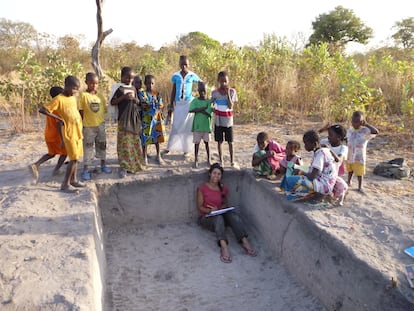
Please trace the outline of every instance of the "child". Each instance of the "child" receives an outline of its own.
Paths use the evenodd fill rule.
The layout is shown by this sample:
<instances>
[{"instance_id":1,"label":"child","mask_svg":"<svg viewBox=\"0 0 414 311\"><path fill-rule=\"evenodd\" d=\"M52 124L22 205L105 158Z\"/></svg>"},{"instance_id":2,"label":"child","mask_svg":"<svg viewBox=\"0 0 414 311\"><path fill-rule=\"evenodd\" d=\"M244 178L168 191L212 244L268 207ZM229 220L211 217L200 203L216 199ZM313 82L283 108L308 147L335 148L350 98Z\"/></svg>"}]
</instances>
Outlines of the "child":
<instances>
[{"instance_id":1,"label":"child","mask_svg":"<svg viewBox=\"0 0 414 311\"><path fill-rule=\"evenodd\" d=\"M209 145L210 135L212 128L212 122L211 122L213 110L212 107L211 100L206 97L207 92L206 87L206 83L202 82L198 82L198 89L199 97L192 100L190 104L189 111L190 113L194 113L194 117L192 127L194 148L195 154L195 162L194 164L195 168L198 168L198 159L199 145L202 139L203 139L205 145L207 156L207 162L210 167L210 156Z\"/></svg>"},{"instance_id":2,"label":"child","mask_svg":"<svg viewBox=\"0 0 414 311\"><path fill-rule=\"evenodd\" d=\"M269 179L275 179L277 174L279 173L280 166L280 162L285 155L285 148L281 145L274 141L269 139L267 132L260 132L257 136L257 142L253 149L252 165L257 175L268 176Z\"/></svg>"},{"instance_id":3,"label":"child","mask_svg":"<svg viewBox=\"0 0 414 311\"><path fill-rule=\"evenodd\" d=\"M319 130L319 134L320 133L326 130L328 131L328 139L321 139L321 146L329 148L335 160L335 165L338 172L338 176L333 190L333 194L334 198L338 201L339 205L343 205L343 202L348 186L343 179L339 176L343 176L345 172L344 166L345 160L348 155L348 147L343 144L345 140L346 136L346 129L341 125L337 124L331 125L327 124L327 125Z\"/></svg>"},{"instance_id":4,"label":"child","mask_svg":"<svg viewBox=\"0 0 414 311\"><path fill-rule=\"evenodd\" d=\"M85 82L87 86L86 92L81 92L78 101L78 108L83 120L83 143L84 155L83 159L84 165L81 178L86 181L91 179L89 168L94 158L94 151L96 158L100 159L100 171L109 174L113 171L106 165L106 135L104 115L106 112L106 102L103 96L99 93L97 91L99 80L98 76L92 72L87 73Z\"/></svg>"},{"instance_id":5,"label":"child","mask_svg":"<svg viewBox=\"0 0 414 311\"><path fill-rule=\"evenodd\" d=\"M193 84L201 81L200 77L195 73L189 70L190 66L189 58L185 55L181 55L179 58L179 63L180 71L175 72L171 77L171 81L173 85L170 98L170 103L168 109L167 125L170 123L171 119L173 120L168 140L168 145L164 153L168 153L170 151L182 151L186 157L191 148L192 142L192 135L191 131L193 115L188 113L191 100L194 98L192 92Z\"/></svg>"},{"instance_id":6,"label":"child","mask_svg":"<svg viewBox=\"0 0 414 311\"><path fill-rule=\"evenodd\" d=\"M39 179L39 174L38 170L40 165L45 162L52 158L58 154L60 155L57 163L53 171L54 176L59 174L61 166L63 165L66 159L67 155L63 142L62 138L61 127L61 122L52 117L46 116L45 135L45 140L48 149L48 153L43 155L38 161L28 166L35 179L36 184ZM49 92L52 98L55 97L63 92L63 88L56 86L52 86Z\"/></svg>"},{"instance_id":7,"label":"child","mask_svg":"<svg viewBox=\"0 0 414 311\"><path fill-rule=\"evenodd\" d=\"M229 82L228 72L222 71L218 75L218 81L219 87L212 92L212 101L214 105L215 122L214 133L215 140L218 144L219 162L223 164L222 146L223 140L223 135L228 144L230 157L231 166L235 166L233 152L233 106L238 103L238 98L236 90L228 86Z\"/></svg>"},{"instance_id":8,"label":"child","mask_svg":"<svg viewBox=\"0 0 414 311\"><path fill-rule=\"evenodd\" d=\"M142 116L142 133L141 137L143 149L144 161L146 165L148 164L147 151L148 145L155 144L158 164L163 165L164 162L160 154L160 146L159 144L166 141L166 135L164 122L162 114L163 104L161 94L153 89L155 82L155 77L151 75L146 75L144 79L145 89L138 92L139 104Z\"/></svg>"},{"instance_id":9,"label":"child","mask_svg":"<svg viewBox=\"0 0 414 311\"><path fill-rule=\"evenodd\" d=\"M334 159L329 149L322 146L321 148L319 134L315 131L311 130L304 133L303 140L305 146L305 150L314 152L310 167L308 172L303 172L301 176L296 175L286 176L283 180L280 187L288 193L288 200L299 198L315 192L319 193L323 195L328 195L332 193L337 177L337 170L334 164Z\"/></svg>"},{"instance_id":10,"label":"child","mask_svg":"<svg viewBox=\"0 0 414 311\"><path fill-rule=\"evenodd\" d=\"M376 135L380 132L376 128L369 124L364 120L364 114L360 111L355 111L352 116L352 127L348 129L346 137L348 146L348 155L347 159L346 166L348 173L348 185L351 186L351 181L354 174L358 177L358 191L363 194L362 181L364 174L365 176L366 168L365 164L366 162L366 150L368 142L372 137L372 135Z\"/></svg>"},{"instance_id":11,"label":"child","mask_svg":"<svg viewBox=\"0 0 414 311\"><path fill-rule=\"evenodd\" d=\"M119 177L124 178L128 172L133 174L144 169L143 163L142 148L140 136L142 131L141 121L137 107L138 99L135 87L131 85L134 75L131 67L123 67L121 70L121 80L122 84L118 87L111 98L110 103L118 107L118 122L117 147L118 159L120 166Z\"/></svg>"},{"instance_id":12,"label":"child","mask_svg":"<svg viewBox=\"0 0 414 311\"><path fill-rule=\"evenodd\" d=\"M85 187L85 185L77 180L77 165L79 158L83 156L82 135L82 118L77 108L77 104L75 95L79 91L80 85L79 79L74 76L68 76L65 80L64 90L61 94L53 98L51 102L40 108L39 112L52 117L63 122L64 123L62 136L67 153L70 160L66 170L66 173L60 189L64 192L69 193L75 193L79 191L75 188Z\"/></svg>"},{"instance_id":13,"label":"child","mask_svg":"<svg viewBox=\"0 0 414 311\"><path fill-rule=\"evenodd\" d=\"M286 155L283 158L280 162L280 166L279 170L281 174L292 175L293 171L293 165L303 165L303 162L301 158L297 153L300 149L300 145L299 141L291 140L287 142L285 150Z\"/></svg>"}]
</instances>

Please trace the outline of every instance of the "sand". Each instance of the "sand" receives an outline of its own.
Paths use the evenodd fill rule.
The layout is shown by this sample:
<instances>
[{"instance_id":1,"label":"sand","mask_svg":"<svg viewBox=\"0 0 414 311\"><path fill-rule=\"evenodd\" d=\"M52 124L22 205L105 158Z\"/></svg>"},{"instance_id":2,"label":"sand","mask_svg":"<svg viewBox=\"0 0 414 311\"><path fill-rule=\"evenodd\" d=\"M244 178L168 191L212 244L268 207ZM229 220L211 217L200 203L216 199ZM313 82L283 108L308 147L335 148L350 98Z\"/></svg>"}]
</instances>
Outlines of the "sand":
<instances>
[{"instance_id":1,"label":"sand","mask_svg":"<svg viewBox=\"0 0 414 311\"><path fill-rule=\"evenodd\" d=\"M91 285L99 283L99 273L90 267L90 260L97 255L86 250L95 242L90 234L94 220L94 208L96 201L94 182L118 182L115 126L108 126L108 162L114 172L108 175L104 174L94 175L94 180L77 195L62 194L58 189L63 176L51 176L57 158L40 166L40 182L33 185L33 179L27 167L46 152L42 131L15 135L2 134L0 138L0 243L0 307L5 310L93 310L100 303L93 293L96 289ZM124 270L119 272L125 296L134 296L134 288L128 287L127 276L142 277L143 283L152 283L146 290L135 296L143 310L178 310L174 306L183 306L181 310L226 310L235 305L244 307L237 310L288 310L287 305L293 310L320 310L324 309L314 297L274 262L264 246L253 236L253 241L261 251L256 259L244 256L239 248L230 249L234 255L234 266L251 272L247 275L234 274L218 259L218 249L208 242L214 238L208 233L197 235L199 228L187 223L181 231L175 224L163 227L121 228L112 234L114 248L125 249L125 256L118 258L107 257L108 263L115 259ZM314 222L347 245L356 256L389 276L389 283L383 285L385 291L391 287L414 300L413 289L409 288L402 271L405 264L414 264L414 260L402 252L405 248L414 245L413 214L414 191L413 180L393 180L373 175L372 170L376 163L402 155L387 149L385 143L388 138L380 135L369 144L368 163L368 172L364 182L366 192L363 196L352 188L347 195L344 206L338 207L314 204L302 207ZM257 132L267 130L271 137L282 143L293 138L301 141L301 134L312 125L298 127L294 130L269 126L247 125L235 125L235 159L240 169L250 169L251 154ZM200 168L193 169L193 156L185 160L182 154L169 154L165 156L165 165L161 167L155 163L155 148L150 148L150 162L148 171L128 176L125 180L144 179L154 175L163 176L179 175L206 170L205 149L200 145ZM166 243L162 236L171 237L173 246L166 252L178 253L186 263L181 270L173 271L162 265L162 257L156 256L157 245ZM219 267L220 273L205 280L205 298L200 300L201 288L197 286L203 276L195 263L207 263ZM219 304L211 302L216 292L209 285L224 275L228 275L224 284L230 289L231 295L218 297ZM172 298L168 292L172 284L181 281L184 274L194 272L195 276L187 278L181 297ZM153 244L141 247L140 241L155 234L162 237L153 240ZM409 166L414 167L414 153L407 152L403 154ZM223 145L226 170L230 170L227 146ZM284 299L275 301L266 291L271 291ZM265 277L257 275L267 269L272 270L272 275ZM211 143L213 161L217 159L216 145ZM302 150L301 154L306 161L312 156ZM119 297L109 297L114 306ZM149 271L137 267L137 263L148 269L156 269ZM136 258L132 250L140 253L142 257ZM130 232L136 233L139 239L134 239ZM284 301L280 306L274 306L277 302ZM108 280L109 288L114 280ZM199 260L192 258L196 253ZM276 281L281 279L282 287ZM120 304L118 310L125 310ZM321 124L313 124L315 129ZM257 299L265 296L269 299Z\"/></svg>"}]
</instances>

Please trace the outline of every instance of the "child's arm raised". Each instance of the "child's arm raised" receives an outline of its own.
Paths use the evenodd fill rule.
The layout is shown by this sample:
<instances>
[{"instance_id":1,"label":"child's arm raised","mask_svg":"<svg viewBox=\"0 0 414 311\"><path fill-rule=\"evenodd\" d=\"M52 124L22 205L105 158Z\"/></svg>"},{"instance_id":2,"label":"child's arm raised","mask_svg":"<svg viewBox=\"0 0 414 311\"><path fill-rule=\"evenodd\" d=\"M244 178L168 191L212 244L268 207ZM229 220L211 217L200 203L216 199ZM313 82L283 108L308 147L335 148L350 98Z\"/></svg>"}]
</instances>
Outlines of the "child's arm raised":
<instances>
[{"instance_id":1,"label":"child's arm raised","mask_svg":"<svg viewBox=\"0 0 414 311\"><path fill-rule=\"evenodd\" d=\"M375 135L379 134L379 133L378 129L368 123L364 120L362 121L362 125L368 128L369 130L370 128L371 134Z\"/></svg>"},{"instance_id":2,"label":"child's arm raised","mask_svg":"<svg viewBox=\"0 0 414 311\"><path fill-rule=\"evenodd\" d=\"M228 107L229 109L233 109L234 103L232 99L231 92L231 88L228 88L226 89L228 101Z\"/></svg>"},{"instance_id":3,"label":"child's arm raised","mask_svg":"<svg viewBox=\"0 0 414 311\"><path fill-rule=\"evenodd\" d=\"M330 126L330 124L328 123L317 131L319 132L317 133L321 133L328 130Z\"/></svg>"}]
</instances>

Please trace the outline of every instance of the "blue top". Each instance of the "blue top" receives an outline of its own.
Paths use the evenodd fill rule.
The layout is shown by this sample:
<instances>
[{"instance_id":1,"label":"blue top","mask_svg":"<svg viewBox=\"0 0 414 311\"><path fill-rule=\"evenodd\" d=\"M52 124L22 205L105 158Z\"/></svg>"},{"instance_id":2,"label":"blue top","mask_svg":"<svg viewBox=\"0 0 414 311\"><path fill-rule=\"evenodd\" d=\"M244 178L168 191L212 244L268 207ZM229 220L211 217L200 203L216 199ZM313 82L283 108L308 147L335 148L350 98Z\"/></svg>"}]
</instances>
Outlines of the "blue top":
<instances>
[{"instance_id":1,"label":"blue top","mask_svg":"<svg viewBox=\"0 0 414 311\"><path fill-rule=\"evenodd\" d=\"M182 71L178 71L173 74L173 75L171 79L172 83L175 84L176 88L175 101L189 101L193 99L192 90L193 83L197 83L201 80L198 75L193 72L189 71L188 72L185 76L184 79L182 76L180 72Z\"/></svg>"}]
</instances>

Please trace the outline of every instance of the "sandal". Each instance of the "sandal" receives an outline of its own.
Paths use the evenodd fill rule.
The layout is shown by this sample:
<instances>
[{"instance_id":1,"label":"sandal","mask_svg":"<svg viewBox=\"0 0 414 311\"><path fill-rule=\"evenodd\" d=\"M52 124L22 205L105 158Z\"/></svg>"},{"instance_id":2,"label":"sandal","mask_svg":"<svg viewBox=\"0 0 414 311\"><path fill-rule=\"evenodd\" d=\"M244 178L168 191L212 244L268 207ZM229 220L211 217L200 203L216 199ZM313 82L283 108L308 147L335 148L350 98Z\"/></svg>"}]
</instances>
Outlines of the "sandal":
<instances>
[{"instance_id":1,"label":"sandal","mask_svg":"<svg viewBox=\"0 0 414 311\"><path fill-rule=\"evenodd\" d=\"M220 254L220 260L224 263L231 263L232 261L232 259L230 255L227 256L223 255L223 251L221 249Z\"/></svg>"},{"instance_id":2,"label":"sandal","mask_svg":"<svg viewBox=\"0 0 414 311\"><path fill-rule=\"evenodd\" d=\"M245 249L246 254L252 257L256 257L257 255L257 251L251 248L248 248L243 246L244 251Z\"/></svg>"},{"instance_id":3,"label":"sandal","mask_svg":"<svg viewBox=\"0 0 414 311\"><path fill-rule=\"evenodd\" d=\"M232 261L232 260L231 256L227 257L227 256L220 255L220 260L224 263L231 263Z\"/></svg>"}]
</instances>

